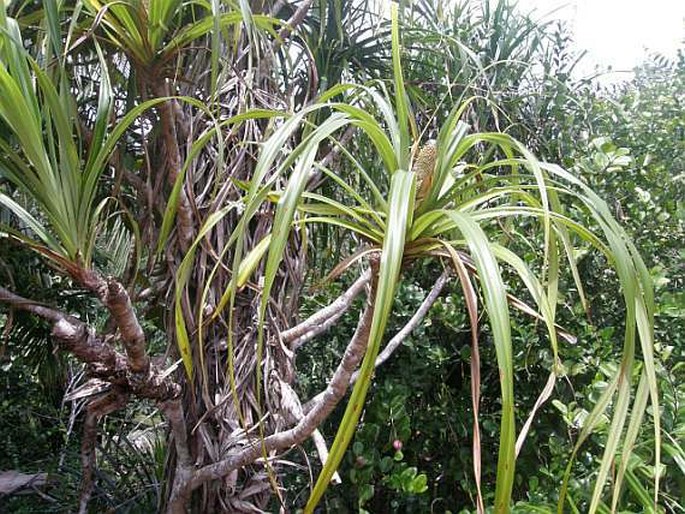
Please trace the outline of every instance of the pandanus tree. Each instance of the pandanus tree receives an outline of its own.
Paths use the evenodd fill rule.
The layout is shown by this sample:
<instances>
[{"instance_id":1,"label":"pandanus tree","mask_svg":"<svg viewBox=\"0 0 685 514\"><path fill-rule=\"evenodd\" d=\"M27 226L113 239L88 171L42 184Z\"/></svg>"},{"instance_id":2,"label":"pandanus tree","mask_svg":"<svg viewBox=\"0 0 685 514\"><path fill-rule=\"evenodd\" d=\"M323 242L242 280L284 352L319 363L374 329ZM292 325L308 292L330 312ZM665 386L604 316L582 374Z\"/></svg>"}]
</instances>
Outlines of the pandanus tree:
<instances>
[{"instance_id":1,"label":"pandanus tree","mask_svg":"<svg viewBox=\"0 0 685 514\"><path fill-rule=\"evenodd\" d=\"M0 288L0 302L50 320L58 346L86 365L89 378L105 385L91 398L84 424L81 511L85 512L92 489L98 420L136 398L153 400L165 416L169 436L166 511L181 512L192 506L205 511L239 512L268 507L271 500L291 508L278 480L282 453L312 437L323 466L304 511L312 513L330 483L358 424L377 368L401 342L401 335L382 347L395 292L406 267L425 258L444 263L435 290L453 277L463 291L471 327L471 366L477 511L485 512L480 480L479 410L481 318L485 315L499 370L501 415L494 511L509 511L517 456L536 411L550 396L556 380L563 375L563 342L574 339L556 323L561 276L568 273L581 297L582 289L574 258L574 242L601 251L618 274L627 312L622 362L583 426L579 446L611 407L614 412L589 511L596 512L619 451L623 454L613 479L613 502L618 498L629 455L649 401L658 412L652 333L654 303L649 276L641 258L602 200L577 178L555 165L541 162L507 133L471 132L462 115L481 101L472 97L452 107L433 141L422 140L404 87L397 6L392 7L392 83L338 84L291 113L270 64L288 65L290 55L278 50L312 4L305 1L282 26L275 18L253 15L247 3L79 2L85 22L73 21L63 34L58 3L46 2L35 59L24 47L18 23L0 10L0 174L8 183L0 193L0 205L14 215L14 225L3 229L4 238L34 248L61 273L95 295L111 319L97 330L74 316ZM548 381L527 421L517 429L509 308L517 308L545 326L554 358ZM350 254L331 271L329 281L362 265L364 272L340 298L299 324L295 315L307 271L308 239L323 226L349 235ZM306 401L297 395L295 357L302 344L332 327L364 290L367 297L356 328L324 390ZM138 248L119 277L113 276L94 257L113 218ZM318 428L352 389L330 450ZM529 263L516 253L519 224L539 235L526 243L538 249L539 262ZM69 75L98 71L99 95L80 97ZM164 335L167 360L150 358L150 330ZM505 276L521 283L531 302L513 296L506 287ZM571 463L560 491L559 509L563 511ZM653 416L658 464L659 419ZM363 161L354 152L361 147L373 150Z\"/></svg>"}]
</instances>

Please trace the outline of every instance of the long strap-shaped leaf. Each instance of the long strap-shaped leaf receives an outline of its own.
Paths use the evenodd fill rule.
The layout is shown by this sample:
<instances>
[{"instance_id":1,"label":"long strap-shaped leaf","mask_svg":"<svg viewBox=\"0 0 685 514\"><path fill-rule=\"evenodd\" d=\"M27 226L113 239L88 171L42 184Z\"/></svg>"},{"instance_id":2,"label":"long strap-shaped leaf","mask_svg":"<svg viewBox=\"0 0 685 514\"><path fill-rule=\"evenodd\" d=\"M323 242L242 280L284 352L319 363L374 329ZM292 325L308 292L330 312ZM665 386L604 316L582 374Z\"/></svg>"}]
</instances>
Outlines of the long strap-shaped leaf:
<instances>
[{"instance_id":1,"label":"long strap-shaped leaf","mask_svg":"<svg viewBox=\"0 0 685 514\"><path fill-rule=\"evenodd\" d=\"M398 4L392 1L391 6L392 29L391 27L392 41L392 52L393 72L395 87L395 100L399 129L399 148L396 148L400 168L409 168L410 128L413 127L413 119L405 88L400 57L400 46L399 23Z\"/></svg>"},{"instance_id":2,"label":"long strap-shaped leaf","mask_svg":"<svg viewBox=\"0 0 685 514\"><path fill-rule=\"evenodd\" d=\"M479 344L478 337L479 333L478 326L478 297L465 265L457 251L450 243L445 242L445 247L450 257L461 284L469 317L471 332L471 357L470 361L471 375L471 387L473 418L473 436L472 449L474 478L476 485L477 496L476 500L477 514L484 514L485 510L482 493L481 480L481 441L479 423L479 412L481 381Z\"/></svg>"},{"instance_id":3,"label":"long strap-shaped leaf","mask_svg":"<svg viewBox=\"0 0 685 514\"><path fill-rule=\"evenodd\" d=\"M402 263L406 232L412 221L415 191L415 177L413 172L400 170L392 175L389 199L389 213L380 264L377 291L373 304L374 312L366 353L360 369L359 377L355 385L334 441L330 449L329 456L319 476L305 509L305 514L312 513L322 496L341 461L355 431L372 378L375 360L378 354L380 345L391 310Z\"/></svg>"},{"instance_id":4,"label":"long strap-shaped leaf","mask_svg":"<svg viewBox=\"0 0 685 514\"><path fill-rule=\"evenodd\" d=\"M615 387L618 392L615 400L613 421L607 437L607 441L589 511L591 513L596 511L600 503L600 496L609 472L624 425L630 396L630 381L636 342L635 330L639 336L645 373L654 414L655 468L659 468L660 462L661 431L660 427L658 389L654 356L653 320L654 306L654 297L651 279L642 259L623 230L612 216L606 203L587 186L571 174L557 166L547 164L546 168L551 173L578 187L584 194L579 197L590 211L602 229L611 249L611 261L617 272L626 305L626 318L625 339L621 366L617 376L621 378ZM567 470L560 494L559 511L563 510L563 505L572 459ZM654 482L654 504L656 509L659 486L659 473L655 473ZM588 434L590 429L581 432L573 456ZM639 409L642 402L637 402L631 416L643 416ZM591 416L597 411L599 415L606 407L598 402ZM628 452L632 444L628 438ZM608 389L608 394L614 393Z\"/></svg>"},{"instance_id":5,"label":"long strap-shaped leaf","mask_svg":"<svg viewBox=\"0 0 685 514\"><path fill-rule=\"evenodd\" d=\"M454 221L467 242L478 271L482 286L484 301L487 310L495 346L499 371L502 401L502 415L500 427L500 442L497 471L497 483L495 495L495 513L508 513L515 472L515 432L512 349L509 315L505 288L501 277L501 273L489 241L480 226L467 215L447 210L445 214Z\"/></svg>"},{"instance_id":6,"label":"long strap-shaped leaf","mask_svg":"<svg viewBox=\"0 0 685 514\"><path fill-rule=\"evenodd\" d=\"M327 138L337 130L345 126L348 122L346 117L339 115L333 115L316 130L303 144L302 153L295 166L284 193L279 200L274 218L274 225L265 267L264 284L261 297L257 330L257 362L261 362L264 334L264 323L271 290L275 282L278 271L290 234L295 213L299 204L315 160L320 142ZM261 374L261 364L257 369L257 397L260 402Z\"/></svg>"}]
</instances>

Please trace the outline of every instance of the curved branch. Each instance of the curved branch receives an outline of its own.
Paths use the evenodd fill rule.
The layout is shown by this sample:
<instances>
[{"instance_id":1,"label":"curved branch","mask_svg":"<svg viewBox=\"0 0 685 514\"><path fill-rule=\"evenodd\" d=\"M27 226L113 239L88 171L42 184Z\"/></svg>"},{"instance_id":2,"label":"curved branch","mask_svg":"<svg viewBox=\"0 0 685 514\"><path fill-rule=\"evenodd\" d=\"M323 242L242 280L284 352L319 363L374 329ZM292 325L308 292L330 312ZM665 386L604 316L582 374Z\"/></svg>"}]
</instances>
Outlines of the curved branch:
<instances>
[{"instance_id":1,"label":"curved branch","mask_svg":"<svg viewBox=\"0 0 685 514\"><path fill-rule=\"evenodd\" d=\"M137 373L145 374L149 371L150 360L147 354L145 336L134 310L131 300L124 286L112 277L105 279L93 270L81 270L74 276L78 281L96 294L102 303L109 311L118 327L131 370Z\"/></svg>"},{"instance_id":2,"label":"curved branch","mask_svg":"<svg viewBox=\"0 0 685 514\"><path fill-rule=\"evenodd\" d=\"M67 314L55 309L47 307L40 303L22 297L0 286L0 303L8 303L11 307L30 312L54 323L64 318L70 317Z\"/></svg>"},{"instance_id":3,"label":"curved branch","mask_svg":"<svg viewBox=\"0 0 685 514\"><path fill-rule=\"evenodd\" d=\"M327 416L331 413L345 394L350 384L350 378L364 355L368 342L374 310L375 293L377 280L377 264L372 264L372 283L365 310L360 318L355 332L334 374L323 393L318 395L321 399L295 426L283 432L274 434L243 448L221 461L203 467L196 471L184 487L175 492L178 499L186 496L191 491L207 481L219 478L260 458L263 452L286 449L301 443L310 437Z\"/></svg>"},{"instance_id":4,"label":"curved branch","mask_svg":"<svg viewBox=\"0 0 685 514\"><path fill-rule=\"evenodd\" d=\"M349 308L354 300L363 290L371 278L371 271L367 269L352 285L348 290L326 307L318 311L300 324L281 333L281 340L294 351L311 339L329 329Z\"/></svg>"},{"instance_id":5,"label":"curved branch","mask_svg":"<svg viewBox=\"0 0 685 514\"><path fill-rule=\"evenodd\" d=\"M286 24L281 30L278 35L279 37L275 43L275 47L278 48L283 40L287 39L290 35L304 20L314 0L305 0L297 9L289 19Z\"/></svg>"},{"instance_id":6,"label":"curved branch","mask_svg":"<svg viewBox=\"0 0 685 514\"><path fill-rule=\"evenodd\" d=\"M80 361L90 364L98 363L111 371L116 369L124 360L123 356L119 355L112 346L91 332L86 324L76 318L61 311L43 305L39 303L22 297L0 286L0 303L6 303L15 308L23 310L39 316L53 323L52 335L56 338L64 349L74 354Z\"/></svg>"},{"instance_id":7,"label":"curved branch","mask_svg":"<svg viewBox=\"0 0 685 514\"><path fill-rule=\"evenodd\" d=\"M79 505L79 514L84 514L88 512L88 505L94 485L93 481L96 463L96 454L95 449L97 441L97 426L100 419L109 414L124 407L127 402L127 395L114 391L105 396L91 401L88 405L84 424L81 448L82 475Z\"/></svg>"},{"instance_id":8,"label":"curved branch","mask_svg":"<svg viewBox=\"0 0 685 514\"><path fill-rule=\"evenodd\" d=\"M377 368L389 359L392 354L420 323L428 312L431 307L435 302L448 280L451 272L447 268L440 276L424 300L415 313L407 323L388 343L375 360L375 367ZM356 382L359 373L356 371L351 378L351 383Z\"/></svg>"},{"instance_id":9,"label":"curved branch","mask_svg":"<svg viewBox=\"0 0 685 514\"><path fill-rule=\"evenodd\" d=\"M89 365L89 374L93 376L114 384L140 397L160 401L165 401L177 397L180 393L180 387L168 377L155 368L153 370L149 365L143 374L131 366L131 357L126 358L109 344L105 338L95 333L88 325L76 318L58 310L24 298L0 286L0 303L6 303L12 306L40 316L53 323L52 334L62 349L71 353L80 361ZM119 297L110 300L114 305L123 308L124 301ZM137 323L126 294L125 298L132 312L123 315L124 319L131 314ZM129 348L125 345L128 353Z\"/></svg>"}]
</instances>

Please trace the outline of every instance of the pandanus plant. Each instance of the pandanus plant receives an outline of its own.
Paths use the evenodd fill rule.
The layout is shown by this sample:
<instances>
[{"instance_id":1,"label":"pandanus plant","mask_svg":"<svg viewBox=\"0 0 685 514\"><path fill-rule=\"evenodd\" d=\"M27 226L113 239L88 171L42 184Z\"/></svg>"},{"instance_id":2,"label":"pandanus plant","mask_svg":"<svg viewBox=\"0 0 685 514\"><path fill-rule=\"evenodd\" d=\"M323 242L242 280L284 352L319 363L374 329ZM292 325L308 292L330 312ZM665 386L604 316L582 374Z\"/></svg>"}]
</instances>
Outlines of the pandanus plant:
<instances>
[{"instance_id":1,"label":"pandanus plant","mask_svg":"<svg viewBox=\"0 0 685 514\"><path fill-rule=\"evenodd\" d=\"M181 153L173 132L175 114L164 81L171 56L195 39L247 18L269 26L268 19L235 13L205 17L192 28L174 28L191 6L209 4L134 0L102 3L90 0L82 4L93 16L93 30L106 35L98 43L124 53L147 89L160 97L138 105L110 129L113 108L112 92L104 72L92 132L86 137L74 111L75 101L63 75L50 75L26 54L17 25L0 11L0 136L0 171L28 201L22 206L9 195L0 195L0 203L22 221L31 233L7 230L8 235L31 245L96 293L115 319L125 350L125 357L78 319L21 298L0 287L0 300L52 320L57 339L81 360L97 364L101 377L112 381L113 393L91 404L85 425L93 428L97 418L123 405L131 394L155 400L164 411L174 436L177 472L170 487L169 511L183 512L192 491L211 480L216 480L307 439L340 401L351 382L354 386L344 415L306 509L310 513L321 498L354 433L378 361L386 357L388 348L379 353L404 265L423 259L441 259L455 274L463 290L471 326L474 427L474 470L479 480L478 409L479 400L478 321L485 310L496 350L502 404L495 511L508 511L517 456L535 411L551 394L556 379L563 374L563 340L571 337L555 323L563 258L580 293L582 289L573 258L574 240L601 251L618 274L626 306L626 332L621 364L584 424L578 444L584 442L613 402L613 416L590 507L595 512L619 447L623 454L612 484L616 500L648 401L653 405L657 467L659 460L658 400L652 351L653 299L649 276L640 257L603 202L582 182L557 166L542 163L508 134L470 132L461 115L474 98L452 108L432 144L421 140L407 99L402 74L397 9L393 6L392 47L394 83L391 97L381 84L336 86L300 111L273 123L278 127L263 144L249 181L234 181L246 194L200 222L189 208ZM181 302L200 243L228 213L241 215L218 260L230 254L232 278L215 305L202 301L197 316L228 317L226 351L230 388L245 434L260 434L256 445L237 445L208 463L197 464L190 455L180 395L182 377L171 377L149 363L143 333L125 289L117 280L98 276L91 261L104 204L99 204L98 185L123 134L146 108L159 107L165 150L166 176L173 187L156 241L163 249L175 220L183 259L176 273L176 337L189 384L200 375L203 388L209 387L203 365L202 318L190 332ZM333 270L334 275L365 258L370 262L370 295L357 329L326 391L314 400L290 429L268 435L259 415L257 432L242 414L236 376L234 310L240 290L264 260L262 278L249 286L260 293L257 321L256 402L263 409L263 367L268 334L266 320L274 285L293 233L328 225L355 235L364 245ZM550 377L526 423L516 431L510 305L545 323L554 359ZM320 144L353 127L354 136L371 142L379 166L367 169L343 146L338 148L363 187L352 187L317 158ZM541 266L534 268L516 253L509 228L518 222L539 227ZM46 2L46 64L65 56L55 2ZM249 118L276 117L278 113L254 110L217 123L188 150L186 165L225 127ZM276 200L272 231L250 250L245 246L255 218L271 211L262 206ZM501 270L506 266L519 278L535 305L528 305L507 291ZM95 431L84 436L84 476L93 475ZM327 194L309 190L313 171L328 181ZM571 218L563 206L574 203L590 224ZM85 512L92 484L84 483L80 509ZM571 463L559 495L562 510ZM212 275L202 287L203 301L212 287ZM208 113L212 111L196 100L183 99ZM641 374L636 389L631 382L636 366ZM95 53L106 71L105 59L95 44ZM299 331L296 327L280 334L283 339ZM287 154L282 151L292 141L299 141ZM478 509L486 507L479 490Z\"/></svg>"},{"instance_id":2,"label":"pandanus plant","mask_svg":"<svg viewBox=\"0 0 685 514\"><path fill-rule=\"evenodd\" d=\"M125 406L132 396L153 400L166 415L178 450L177 468L190 461L181 394L182 386L150 358L147 338L129 292L135 291L138 267L144 251L142 241L159 240L159 246L167 245L172 223L169 219L144 235L121 196L107 190L107 178L113 168L121 171L128 135L141 136L140 117L152 108L159 108L165 148L163 166L158 167L159 176L179 185L169 197L178 220L177 236L181 246L194 235L193 219L188 209L187 194L176 177L184 170L175 127L174 100L179 100L211 116L207 104L191 97L170 98L166 81L171 60L195 41L213 31L217 43L220 31L248 19L247 29L265 18L234 10L224 13L217 3L213 6L162 1L78 2L66 38L61 29L61 3L51 0L37 14L36 41L27 49L17 20L7 15L7 5L0 2L0 210L12 213L10 226L0 225L0 241L10 239L30 247L50 261L55 270L72 278L75 284L92 292L107 310L113 322L105 335L76 317L22 297L0 286L0 301L51 321L52 335L59 347L87 365L87 377L104 386L91 392L86 410L82 449L83 471L79 510L85 513L93 489L98 419ZM125 74L133 90L136 79L154 97L146 101L132 99L130 111L120 114L122 85L110 82L109 70L123 66L126 57L130 65ZM99 249L117 246L120 276L115 276L95 258ZM100 84L95 92L74 87L76 71L95 74L93 82ZM84 8L93 18L87 31L77 25ZM234 125L253 116L249 114L224 121L224 125ZM185 496L169 509L185 510ZM105 38L91 37L102 27ZM118 351L113 342L121 341L124 353ZM134 275L124 284L124 270ZM129 251L134 239L137 250L131 256ZM170 485L170 495L181 488ZM114 233L114 237L102 244L102 239ZM266 23L271 31L274 22Z\"/></svg>"},{"instance_id":3,"label":"pandanus plant","mask_svg":"<svg viewBox=\"0 0 685 514\"><path fill-rule=\"evenodd\" d=\"M550 397L556 380L563 375L563 342L573 338L556 324L561 272L567 265L582 300L583 290L574 258L575 241L600 250L617 273L625 302L626 324L621 364L582 427L575 453L613 403L613 413L589 511L596 512L618 452L623 453L612 483L615 507L629 458L649 400L653 407L657 465L659 461L658 395L653 354L653 324L654 300L649 275L640 256L603 201L575 176L555 165L538 161L524 146L505 133L471 133L461 118L467 105L479 100L472 98L453 108L440 128L435 142L421 142L407 98L402 73L396 4L392 8L392 51L394 80L392 96L381 87L342 85L331 89L314 104L289 117L264 145L244 199L244 213L229 243L236 245L232 269L236 277L254 268L254 260L266 253L257 330L257 352L260 359L264 349L265 318L271 290L292 231L325 224L354 234L364 246L334 269L334 276L367 256L371 262L371 295L364 315L343 360L362 361L334 441L304 512L312 512L321 499L350 442L362 414L404 265L426 258L441 259L454 273L462 287L471 327L474 428L474 467L478 489L478 511L485 512L479 477L480 459L478 420L479 389L478 324L482 309L486 314L496 354L501 394L501 415L494 511L508 512L515 474L515 461L536 410ZM554 360L549 379L526 423L517 431L515 419L515 381L509 308L514 306L545 324ZM354 187L315 160L319 144L349 125L355 127L357 137L367 137L377 154L378 169L365 169L346 148L340 148L363 187ZM247 254L239 243L260 206L278 200L269 241ZM540 267L534 268L507 243L517 237L506 228L531 221L539 230ZM535 303L531 306L508 293L502 268L513 272ZM306 190L314 169L338 188L336 194L327 196ZM279 161L285 141L297 130L303 130L301 142ZM240 284L233 281L220 305L232 307ZM559 510L563 510L572 460L560 489ZM308 116L318 111L331 113L322 123L307 124ZM565 207L571 202L584 217L580 220L573 219ZM632 378L637 367L641 378L635 389ZM263 450L272 449L270 437L263 440ZM348 102L335 100L347 94Z\"/></svg>"}]
</instances>

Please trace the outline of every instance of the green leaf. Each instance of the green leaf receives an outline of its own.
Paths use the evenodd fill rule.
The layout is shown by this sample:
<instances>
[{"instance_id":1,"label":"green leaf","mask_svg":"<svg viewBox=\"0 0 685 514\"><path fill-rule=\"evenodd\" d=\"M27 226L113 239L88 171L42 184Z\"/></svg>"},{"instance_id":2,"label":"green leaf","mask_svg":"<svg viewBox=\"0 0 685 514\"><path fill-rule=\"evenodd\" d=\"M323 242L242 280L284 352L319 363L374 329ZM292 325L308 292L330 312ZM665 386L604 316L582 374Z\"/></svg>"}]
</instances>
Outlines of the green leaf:
<instances>
[{"instance_id":1,"label":"green leaf","mask_svg":"<svg viewBox=\"0 0 685 514\"><path fill-rule=\"evenodd\" d=\"M415 191L415 173L398 169L392 176L388 203L389 207L388 222L381 255L376 296L373 300L373 315L367 348L358 376L327 460L318 478L305 508L305 514L311 514L319 502L342 459L355 431L372 378L375 361L392 307L403 258L406 233L412 222Z\"/></svg>"},{"instance_id":2,"label":"green leaf","mask_svg":"<svg viewBox=\"0 0 685 514\"><path fill-rule=\"evenodd\" d=\"M395 97L397 116L399 127L399 148L396 148L399 169L409 169L409 150L411 145L410 134L410 126L413 121L404 83L402 66L400 56L400 46L398 4L391 1L392 45L393 75L395 86Z\"/></svg>"},{"instance_id":3,"label":"green leaf","mask_svg":"<svg viewBox=\"0 0 685 514\"><path fill-rule=\"evenodd\" d=\"M500 439L495 496L495 513L504 513L509 511L515 471L515 419L514 415L513 364L509 314L505 289L500 270L492 250L491 245L483 231L475 221L467 215L452 211L444 211L445 215L455 223L467 242L471 254L474 260L482 286L484 301L493 335L499 371L502 405L502 416L500 426Z\"/></svg>"}]
</instances>

